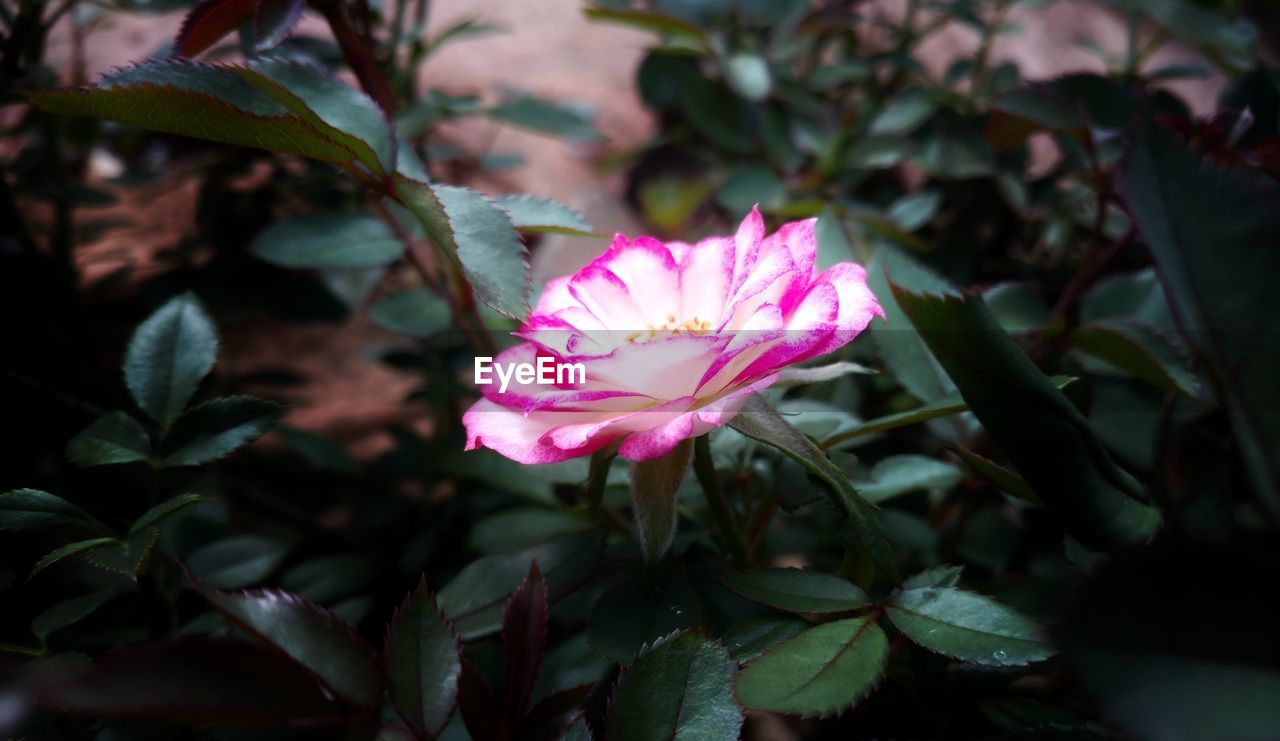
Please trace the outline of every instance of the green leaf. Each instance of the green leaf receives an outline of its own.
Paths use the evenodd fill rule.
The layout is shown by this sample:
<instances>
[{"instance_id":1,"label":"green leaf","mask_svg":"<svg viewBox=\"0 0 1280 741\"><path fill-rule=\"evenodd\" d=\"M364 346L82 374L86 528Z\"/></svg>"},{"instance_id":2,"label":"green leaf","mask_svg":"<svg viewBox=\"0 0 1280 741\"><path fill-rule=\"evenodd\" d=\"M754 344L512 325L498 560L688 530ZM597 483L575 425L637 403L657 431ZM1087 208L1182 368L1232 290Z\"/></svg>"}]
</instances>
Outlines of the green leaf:
<instances>
[{"instance_id":1,"label":"green leaf","mask_svg":"<svg viewBox=\"0 0 1280 741\"><path fill-rule=\"evenodd\" d=\"M733 624L723 635L723 642L728 648L732 657L740 662L751 661L772 647L799 634L811 626L810 622L798 616L773 613L748 617Z\"/></svg>"},{"instance_id":2,"label":"green leaf","mask_svg":"<svg viewBox=\"0 0 1280 741\"><path fill-rule=\"evenodd\" d=\"M1006 282L997 284L983 291L983 298L1003 329L1011 333L1031 332L1040 329L1051 322L1050 308L1046 306L1036 286L1029 282Z\"/></svg>"},{"instance_id":3,"label":"green leaf","mask_svg":"<svg viewBox=\"0 0 1280 741\"><path fill-rule=\"evenodd\" d=\"M916 643L932 651L964 661L987 666L1019 666L1051 657L1054 652L1045 639L1043 628L1031 620L987 597L948 587L927 587L896 591L890 598L885 611L895 626Z\"/></svg>"},{"instance_id":4,"label":"green leaf","mask_svg":"<svg viewBox=\"0 0 1280 741\"><path fill-rule=\"evenodd\" d=\"M191 505L214 500L212 498L194 494L186 494L171 498L149 509L136 520L130 528L128 534L131 538L147 528L158 526L164 520L181 509Z\"/></svg>"},{"instance_id":5,"label":"green leaf","mask_svg":"<svg viewBox=\"0 0 1280 741\"><path fill-rule=\"evenodd\" d=\"M1148 0L1135 7L1140 11L1181 37L1200 47L1212 59L1230 73L1239 73L1256 61L1255 44L1257 33L1254 25L1246 18L1239 18L1213 5L1205 6L1191 0Z\"/></svg>"},{"instance_id":6,"label":"green leaf","mask_svg":"<svg viewBox=\"0 0 1280 741\"><path fill-rule=\"evenodd\" d=\"M928 568L910 577L904 581L902 588L906 590L933 587L953 587L958 584L963 572L963 566L955 566L941 565Z\"/></svg>"},{"instance_id":7,"label":"green leaf","mask_svg":"<svg viewBox=\"0 0 1280 741\"><path fill-rule=\"evenodd\" d=\"M852 83L864 82L872 76L872 65L868 60L860 59L853 59L827 64L815 65L809 76L809 86L814 90L824 92Z\"/></svg>"},{"instance_id":8,"label":"green leaf","mask_svg":"<svg viewBox=\"0 0 1280 741\"><path fill-rule=\"evenodd\" d=\"M1109 138L1104 133L1120 130L1128 125L1133 115L1137 101L1132 88L1112 78L1094 74L1071 74L1004 93L993 102L993 115L988 123L987 138L997 147L1008 148L1022 144L1028 136L1038 130L1047 130L1078 138L1092 136L1102 142Z\"/></svg>"},{"instance_id":9,"label":"green leaf","mask_svg":"<svg viewBox=\"0 0 1280 741\"><path fill-rule=\"evenodd\" d=\"M600 596L592 608L587 636L590 648L604 657L623 665L630 664L644 646L676 631L696 626L702 618L702 606L697 593L683 574L677 573L664 581L650 585L625 583L610 589Z\"/></svg>"},{"instance_id":10,"label":"green leaf","mask_svg":"<svg viewBox=\"0 0 1280 741\"><path fill-rule=\"evenodd\" d=\"M678 93L681 107L690 124L704 137L714 145L735 154L750 155L755 153L757 149L752 129L742 125L747 119L747 104L732 93L728 87L699 76L689 79L679 86ZM690 188L690 195L697 190Z\"/></svg>"},{"instance_id":11,"label":"green leaf","mask_svg":"<svg viewBox=\"0 0 1280 741\"><path fill-rule=\"evenodd\" d=\"M371 710L380 709L382 702L381 680L375 657L354 629L332 613L300 596L277 590L259 590L233 593L216 590L196 581L195 588L212 606L249 635L281 651L317 676L338 696L355 707Z\"/></svg>"},{"instance_id":12,"label":"green leaf","mask_svg":"<svg viewBox=\"0 0 1280 741\"><path fill-rule=\"evenodd\" d=\"M283 589L303 596L319 604L334 604L369 587L378 574L378 569L370 560L358 556L343 554L318 557L293 566L280 578L280 584Z\"/></svg>"},{"instance_id":13,"label":"green leaf","mask_svg":"<svg viewBox=\"0 0 1280 741\"><path fill-rule=\"evenodd\" d=\"M68 557L96 549L110 546L123 545L119 539L112 537L99 537L75 542L51 551L39 560L33 568L29 578L33 578L44 570Z\"/></svg>"},{"instance_id":14,"label":"green leaf","mask_svg":"<svg viewBox=\"0 0 1280 741\"><path fill-rule=\"evenodd\" d=\"M888 652L887 638L871 616L867 616L821 624L778 644L743 668L736 679L736 694L747 708L812 717L832 715L856 704L873 689L884 673Z\"/></svg>"},{"instance_id":15,"label":"green leaf","mask_svg":"<svg viewBox=\"0 0 1280 741\"><path fill-rule=\"evenodd\" d=\"M163 459L166 466L183 466L200 465L222 458L268 431L283 415L284 408L276 403L245 396L233 396L214 399L190 410L177 419L162 445Z\"/></svg>"},{"instance_id":16,"label":"green leaf","mask_svg":"<svg viewBox=\"0 0 1280 741\"><path fill-rule=\"evenodd\" d=\"M290 549L286 545L269 538L247 534L228 537L203 546L193 552L187 557L186 567L206 585L218 588L229 589L245 587L262 581L280 566Z\"/></svg>"},{"instance_id":17,"label":"green leaf","mask_svg":"<svg viewBox=\"0 0 1280 741\"><path fill-rule=\"evenodd\" d=\"M637 525L637 532L645 559L651 563L659 561L669 549L674 539L678 517L677 505L680 486L689 468L693 450L693 439L685 439L666 455L655 460L632 463L630 481L631 502Z\"/></svg>"},{"instance_id":18,"label":"green leaf","mask_svg":"<svg viewBox=\"0 0 1280 741\"><path fill-rule=\"evenodd\" d=\"M176 59L163 59L115 70L90 86L29 92L30 100L49 113L91 116L169 133L304 156L327 161L349 169L361 165L376 175L383 170L373 149L356 137L325 123L298 95L256 71L234 66L199 63ZM293 76L313 81L323 78L323 73L301 65Z\"/></svg>"},{"instance_id":19,"label":"green leaf","mask_svg":"<svg viewBox=\"0 0 1280 741\"><path fill-rule=\"evenodd\" d=\"M91 565L104 570L127 576L136 582L143 571L160 538L160 532L156 527L139 529L131 534L126 539L87 550L87 559Z\"/></svg>"},{"instance_id":20,"label":"green leaf","mask_svg":"<svg viewBox=\"0 0 1280 741\"><path fill-rule=\"evenodd\" d=\"M875 374L877 371L857 363L846 361L838 361L827 365L808 367L788 367L781 370L777 380L771 388L784 388L819 383L838 379L850 375L858 375Z\"/></svg>"},{"instance_id":21,"label":"green leaf","mask_svg":"<svg viewBox=\"0 0 1280 741\"><path fill-rule=\"evenodd\" d=\"M885 323L873 322L870 328L872 337L887 370L913 396L926 403L939 401L955 391L954 385L900 309L889 288L889 278L908 288L935 293L947 293L953 290L950 284L931 270L898 250L882 245L868 266L868 285L877 297L885 314Z\"/></svg>"},{"instance_id":22,"label":"green leaf","mask_svg":"<svg viewBox=\"0 0 1280 741\"><path fill-rule=\"evenodd\" d=\"M675 16L652 11L593 7L588 7L582 12L589 20L607 22L657 33L669 38L679 38L695 44L703 44L706 40L706 33L699 27Z\"/></svg>"},{"instance_id":23,"label":"green leaf","mask_svg":"<svg viewBox=\"0 0 1280 741\"><path fill-rule=\"evenodd\" d=\"M301 666L278 652L243 640L190 637L112 652L89 670L66 681L49 682L41 689L38 700L61 710L95 716L123 716L168 720L190 725L225 725L230 718L241 724L291 724L315 726L332 721L339 709L330 703L325 692Z\"/></svg>"},{"instance_id":24,"label":"green leaf","mask_svg":"<svg viewBox=\"0 0 1280 741\"><path fill-rule=\"evenodd\" d=\"M57 531L74 533L80 535L99 535L112 533L111 529L81 508L55 495L37 489L15 489L0 495L0 530L29 531Z\"/></svg>"},{"instance_id":25,"label":"green leaf","mask_svg":"<svg viewBox=\"0 0 1280 741\"><path fill-rule=\"evenodd\" d=\"M761 54L740 52L730 55L724 60L723 68L726 81L740 95L749 101L758 102L768 97L773 85L772 77L767 60Z\"/></svg>"},{"instance_id":26,"label":"green leaf","mask_svg":"<svg viewBox=\"0 0 1280 741\"><path fill-rule=\"evenodd\" d=\"M286 219L270 225L257 236L250 246L250 252L260 259L282 267L319 269L373 267L387 264L399 258L405 247L382 220L363 215L346 213L314 213Z\"/></svg>"},{"instance_id":27,"label":"green leaf","mask_svg":"<svg viewBox=\"0 0 1280 741\"><path fill-rule=\"evenodd\" d=\"M269 51L285 40L293 31L300 20L306 5L305 0L260 0L256 5L256 13L252 26L248 29L253 51L259 53Z\"/></svg>"},{"instance_id":28,"label":"green leaf","mask_svg":"<svg viewBox=\"0 0 1280 741\"><path fill-rule=\"evenodd\" d=\"M1089 544L1116 544L1149 538L1159 524L1159 513L1133 498L1142 488L1112 460L1082 415L999 326L979 296L941 297L916 294L894 286L894 297L949 374L974 413L1039 496L1073 536Z\"/></svg>"},{"instance_id":29,"label":"green leaf","mask_svg":"<svg viewBox=\"0 0 1280 741\"><path fill-rule=\"evenodd\" d=\"M907 90L894 97L872 120L869 131L871 136L904 135L911 133L932 117L937 110L937 104L931 95L921 90Z\"/></svg>"},{"instance_id":30,"label":"green leaf","mask_svg":"<svg viewBox=\"0 0 1280 741\"><path fill-rule=\"evenodd\" d=\"M66 456L72 464L83 467L112 464L120 464L148 460L151 449L151 439L139 422L125 412L113 412L101 417L70 440L67 445Z\"/></svg>"},{"instance_id":31,"label":"green leaf","mask_svg":"<svg viewBox=\"0 0 1280 741\"><path fill-rule=\"evenodd\" d=\"M870 481L858 483L858 491L870 502L880 502L892 497L919 490L949 490L963 478L963 472L954 465L921 455L907 454L887 457L877 462L870 471Z\"/></svg>"},{"instance_id":32,"label":"green leaf","mask_svg":"<svg viewBox=\"0 0 1280 741\"><path fill-rule=\"evenodd\" d=\"M750 599L779 609L800 613L825 613L853 611L872 604L863 589L839 577L816 571L796 569L775 568L761 571L747 572L731 572L721 577L722 581L735 591Z\"/></svg>"},{"instance_id":33,"label":"green leaf","mask_svg":"<svg viewBox=\"0 0 1280 741\"><path fill-rule=\"evenodd\" d=\"M732 741L738 739L744 715L733 695L732 680L736 665L722 646L697 632L684 632L663 639L641 654L630 668L620 677L611 702L609 722L609 738L613 741Z\"/></svg>"},{"instance_id":34,"label":"green leaf","mask_svg":"<svg viewBox=\"0 0 1280 741\"><path fill-rule=\"evenodd\" d=\"M360 90L350 86L316 66L278 58L258 58L249 63L254 76L242 71L243 75L284 105L291 112L353 152L369 172L381 178L396 171L397 145L390 123L385 114L371 98Z\"/></svg>"},{"instance_id":35,"label":"green leaf","mask_svg":"<svg viewBox=\"0 0 1280 741\"><path fill-rule=\"evenodd\" d=\"M1035 505L1043 507L1043 503L1025 479L1012 471L986 458L958 445L951 445L951 450L957 454L965 464L985 479L1010 495Z\"/></svg>"},{"instance_id":36,"label":"green leaf","mask_svg":"<svg viewBox=\"0 0 1280 741\"><path fill-rule=\"evenodd\" d=\"M1164 290L1154 268L1148 268L1134 272L1112 275L1098 282L1081 300L1079 310L1079 320L1082 325L1114 319L1129 319L1154 328L1162 334L1181 343L1178 327Z\"/></svg>"},{"instance_id":37,"label":"green leaf","mask_svg":"<svg viewBox=\"0 0 1280 741\"><path fill-rule=\"evenodd\" d=\"M52 633L78 622L91 614L119 592L114 589L99 589L56 604L40 613L32 620L31 627L33 632L43 644Z\"/></svg>"},{"instance_id":38,"label":"green leaf","mask_svg":"<svg viewBox=\"0 0 1280 741\"><path fill-rule=\"evenodd\" d=\"M1280 344L1277 340L1280 312L1269 277L1280 272L1280 209L1275 208L1280 188L1266 172L1224 168L1193 152L1175 135L1147 119L1140 127L1130 149L1121 189L1137 226L1151 252L1184 335L1210 375L1233 426L1235 444L1260 500L1275 517L1280 516L1280 414L1275 413L1280 397L1275 380L1280 377Z\"/></svg>"},{"instance_id":39,"label":"green leaf","mask_svg":"<svg viewBox=\"0 0 1280 741\"><path fill-rule=\"evenodd\" d=\"M593 571L603 540L598 531L572 535L524 550L483 557L468 564L438 593L438 604L463 640L472 640L493 634L499 630L504 605L508 597L527 575L531 561L536 560L547 583L550 598L553 602L579 587Z\"/></svg>"},{"instance_id":40,"label":"green leaf","mask_svg":"<svg viewBox=\"0 0 1280 741\"><path fill-rule=\"evenodd\" d=\"M915 153L917 147L910 139L897 137L866 137L857 141L848 151L845 160L849 167L856 169L884 169L896 166Z\"/></svg>"},{"instance_id":41,"label":"green leaf","mask_svg":"<svg viewBox=\"0 0 1280 741\"><path fill-rule=\"evenodd\" d=\"M425 44L425 55L430 55L446 44L452 41L469 39L504 32L504 28L500 26L486 23L477 18L464 18L443 30Z\"/></svg>"},{"instance_id":42,"label":"green leaf","mask_svg":"<svg viewBox=\"0 0 1280 741\"><path fill-rule=\"evenodd\" d=\"M1159 388L1194 398L1200 396L1199 383L1189 359L1177 345L1153 327L1132 320L1118 319L1107 319L1079 326L1069 337L1075 347Z\"/></svg>"},{"instance_id":43,"label":"green leaf","mask_svg":"<svg viewBox=\"0 0 1280 741\"><path fill-rule=\"evenodd\" d=\"M519 95L508 99L487 111L489 118L508 124L577 141L595 141L601 138L591 122L590 117L572 108L547 101L528 95Z\"/></svg>"},{"instance_id":44,"label":"green leaf","mask_svg":"<svg viewBox=\"0 0 1280 741\"><path fill-rule=\"evenodd\" d=\"M937 212L943 200L943 193L938 190L927 190L903 196L888 206L887 217L906 231L916 231L929 223Z\"/></svg>"},{"instance_id":45,"label":"green leaf","mask_svg":"<svg viewBox=\"0 0 1280 741\"><path fill-rule=\"evenodd\" d=\"M395 180L395 191L399 200L419 221L445 259L460 265L477 296L496 311L516 319L522 318L529 312L529 290L527 252L507 214L482 195L464 188L437 186L399 177Z\"/></svg>"},{"instance_id":46,"label":"green leaf","mask_svg":"<svg viewBox=\"0 0 1280 741\"><path fill-rule=\"evenodd\" d=\"M1262 740L1273 737L1280 722L1280 648L1275 639L1275 626L1280 623L1280 601L1259 597L1280 579L1272 551L1230 550L1218 547L1169 544L1125 553L1101 563L1072 598L1054 633L1071 669L1108 719L1137 738Z\"/></svg>"},{"instance_id":47,"label":"green leaf","mask_svg":"<svg viewBox=\"0 0 1280 741\"><path fill-rule=\"evenodd\" d=\"M515 226L522 231L563 234L573 236L597 236L586 222L581 214L567 206L551 199L528 195L506 195L495 199L495 204L506 212Z\"/></svg>"},{"instance_id":48,"label":"green leaf","mask_svg":"<svg viewBox=\"0 0 1280 741\"><path fill-rule=\"evenodd\" d=\"M589 529L591 525L589 520L562 510L543 507L521 507L502 510L477 521L470 530L468 544L471 549L484 554L490 554L530 547L563 536Z\"/></svg>"},{"instance_id":49,"label":"green leaf","mask_svg":"<svg viewBox=\"0 0 1280 741\"><path fill-rule=\"evenodd\" d=\"M816 444L792 425L758 395L753 395L730 423L731 427L748 437L775 447L826 484L829 500L838 512L848 518L857 542L888 580L896 582L898 572L887 537L872 505L861 497L854 489L846 473L836 466Z\"/></svg>"},{"instance_id":50,"label":"green leaf","mask_svg":"<svg viewBox=\"0 0 1280 741\"><path fill-rule=\"evenodd\" d=\"M457 699L461 648L459 640L452 627L441 612L424 578L395 613L388 627L384 657L391 700L398 714L420 738L437 738L453 715Z\"/></svg>"},{"instance_id":51,"label":"green leaf","mask_svg":"<svg viewBox=\"0 0 1280 741\"><path fill-rule=\"evenodd\" d=\"M730 213L746 213L757 205L765 211L785 204L788 196L786 185L770 166L761 163L736 166L729 170L722 185L716 191L716 200ZM822 255L821 242L819 242L819 263ZM819 271L825 267L819 264Z\"/></svg>"},{"instance_id":52,"label":"green leaf","mask_svg":"<svg viewBox=\"0 0 1280 741\"><path fill-rule=\"evenodd\" d=\"M857 423L824 440L821 446L829 449L844 442L859 437L924 422L933 419L969 411L968 406L958 392L952 392L936 400L913 409ZM1049 379L1057 389L1061 389L1076 379L1070 377L1056 376Z\"/></svg>"},{"instance_id":53,"label":"green leaf","mask_svg":"<svg viewBox=\"0 0 1280 741\"><path fill-rule=\"evenodd\" d=\"M392 331L414 337L427 337L448 329L452 323L451 311L447 302L434 292L426 288L419 288L391 296L379 301L370 308L370 317L378 324Z\"/></svg>"},{"instance_id":54,"label":"green leaf","mask_svg":"<svg viewBox=\"0 0 1280 741\"><path fill-rule=\"evenodd\" d=\"M213 322L195 296L189 293L170 300L139 325L129 342L124 363L126 385L138 405L162 428L168 428L182 411L202 380L213 367L218 352L218 338Z\"/></svg>"}]
</instances>

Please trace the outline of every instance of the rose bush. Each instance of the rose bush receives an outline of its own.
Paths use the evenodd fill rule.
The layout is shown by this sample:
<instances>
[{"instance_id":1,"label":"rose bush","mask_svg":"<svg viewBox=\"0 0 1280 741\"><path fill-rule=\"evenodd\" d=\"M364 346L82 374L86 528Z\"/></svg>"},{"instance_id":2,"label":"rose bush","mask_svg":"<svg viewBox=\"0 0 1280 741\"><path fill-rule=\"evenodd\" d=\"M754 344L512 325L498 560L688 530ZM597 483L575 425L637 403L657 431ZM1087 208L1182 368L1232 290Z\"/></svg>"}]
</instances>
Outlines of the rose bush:
<instances>
[{"instance_id":1,"label":"rose bush","mask_svg":"<svg viewBox=\"0 0 1280 741\"><path fill-rule=\"evenodd\" d=\"M608 250L572 276L551 280L518 335L527 341L497 356L497 363L534 363L539 356L552 356L557 363L581 363L586 369L586 382L551 386L513 385L504 392L491 385L464 416L468 450L486 446L520 463L551 463L591 453L620 440L619 454L634 461L649 461L667 454L681 441L723 425L739 411L749 395L773 384L783 367L828 353L849 342L883 311L867 285L865 269L848 261L817 272L814 219L787 223L769 236L757 207L744 219L735 235L711 237L692 244L618 235Z\"/></svg>"},{"instance_id":2,"label":"rose bush","mask_svg":"<svg viewBox=\"0 0 1280 741\"><path fill-rule=\"evenodd\" d=\"M0 406L13 421L0 474L0 737L97 741L270 738L699 741L904 738L1273 739L1280 724L1277 607L1258 590L1280 579L1279 315L1270 284L1280 269L1280 95L1274 14L1235 0L1081 3L1067 11L1107 22L1106 66L1029 81L1006 53L1005 34L1054 26L1040 2L987 0L821 3L598 0L584 16L653 34L634 75L654 136L633 150L574 100L558 102L502 85L491 93L420 67L439 48L495 30L473 17L440 28L427 1L195 0L167 58L140 59L80 88L54 88L62 48L86 67L85 39L130 12L171 12L172 2L28 0L0 6L0 87L7 101L0 183L0 278L12 351L0 369ZM599 232L583 214L501 175L514 161L474 124L562 135L595 163L651 234L583 245L600 258L574 275L537 286L529 264ZM1194 84L1222 88L1217 114L1169 80L1202 76L1188 46L1222 74ZM936 34L978 35L976 50L938 68ZM457 381L497 357L499 386L476 390ZM547 362L574 375L572 385L519 383ZM113 235L146 205L166 228ZM93 71L62 69L62 82L87 80ZM512 34L540 33L521 13ZM543 23L565 3L538 4Z\"/></svg>"}]
</instances>

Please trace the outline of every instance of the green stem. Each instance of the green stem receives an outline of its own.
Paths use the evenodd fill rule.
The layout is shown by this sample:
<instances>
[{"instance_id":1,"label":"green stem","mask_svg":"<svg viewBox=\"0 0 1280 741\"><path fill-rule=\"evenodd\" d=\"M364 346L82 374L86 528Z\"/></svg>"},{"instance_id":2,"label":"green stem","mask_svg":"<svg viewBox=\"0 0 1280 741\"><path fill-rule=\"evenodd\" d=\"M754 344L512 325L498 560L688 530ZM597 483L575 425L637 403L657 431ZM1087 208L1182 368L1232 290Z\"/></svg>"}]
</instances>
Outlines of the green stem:
<instances>
[{"instance_id":1,"label":"green stem","mask_svg":"<svg viewBox=\"0 0 1280 741\"><path fill-rule=\"evenodd\" d=\"M604 491L606 487L610 466L616 454L616 446L609 446L592 454L590 463L586 494L586 500L589 514L591 518L597 525L605 526L609 523L604 521L602 505Z\"/></svg>"},{"instance_id":2,"label":"green stem","mask_svg":"<svg viewBox=\"0 0 1280 741\"><path fill-rule=\"evenodd\" d=\"M39 657L44 655L44 651L36 647L30 647L12 644L0 643L0 652L4 652L15 653L33 657Z\"/></svg>"},{"instance_id":3,"label":"green stem","mask_svg":"<svg viewBox=\"0 0 1280 741\"><path fill-rule=\"evenodd\" d=\"M1139 23L1140 17L1136 0L1128 0L1126 11L1126 59L1124 69L1124 77L1131 79L1137 76L1141 59L1141 53L1139 47Z\"/></svg>"},{"instance_id":4,"label":"green stem","mask_svg":"<svg viewBox=\"0 0 1280 741\"><path fill-rule=\"evenodd\" d=\"M694 471L707 499L713 519L722 539L728 548L735 565L743 568L747 565L746 548L741 535L737 529L729 503L720 485L710 450L708 435L703 435L695 438L694 453Z\"/></svg>"}]
</instances>

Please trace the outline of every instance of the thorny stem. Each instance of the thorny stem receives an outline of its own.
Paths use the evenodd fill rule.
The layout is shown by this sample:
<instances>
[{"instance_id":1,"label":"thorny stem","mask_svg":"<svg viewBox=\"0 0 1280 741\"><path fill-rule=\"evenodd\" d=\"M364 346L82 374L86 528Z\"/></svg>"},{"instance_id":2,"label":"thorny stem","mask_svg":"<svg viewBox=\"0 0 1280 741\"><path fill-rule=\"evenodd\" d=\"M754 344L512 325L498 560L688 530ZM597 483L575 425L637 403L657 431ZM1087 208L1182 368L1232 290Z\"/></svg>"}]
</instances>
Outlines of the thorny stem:
<instances>
[{"instance_id":1,"label":"thorny stem","mask_svg":"<svg viewBox=\"0 0 1280 741\"><path fill-rule=\"evenodd\" d=\"M1072 278L1051 310L1051 318L1055 320L1064 317L1080 296L1100 278L1106 265L1136 238L1136 229L1131 228L1126 234L1082 267Z\"/></svg>"},{"instance_id":2,"label":"thorny stem","mask_svg":"<svg viewBox=\"0 0 1280 741\"><path fill-rule=\"evenodd\" d=\"M1131 226L1128 232L1104 251L1095 255L1093 259L1086 262L1071 279L1050 311L1051 319L1058 320L1063 318L1082 294L1100 277L1106 265L1137 237L1135 227ZM1104 169L1092 133L1085 135L1084 142L1094 183L1098 193L1092 236L1093 245L1100 245L1103 241L1107 210L1114 196L1110 182ZM1081 109L1081 116L1085 117L1085 112Z\"/></svg>"},{"instance_id":3,"label":"thorny stem","mask_svg":"<svg viewBox=\"0 0 1280 741\"><path fill-rule=\"evenodd\" d=\"M486 331L472 299L469 286L459 273L448 272L442 287L440 276L441 269L434 256L420 240L416 240L401 226L382 201L375 201L375 208L404 245L408 264L417 272L426 286L440 295L449 303L454 320L477 352L490 356L496 355L496 348L492 339ZM450 264L445 266L446 271L455 266Z\"/></svg>"},{"instance_id":4,"label":"thorny stem","mask_svg":"<svg viewBox=\"0 0 1280 741\"><path fill-rule=\"evenodd\" d=\"M748 555L755 564L759 565L755 556L764 533L776 513L779 503L776 493L770 492L763 503L752 515L747 524L747 535L746 546Z\"/></svg>"},{"instance_id":5,"label":"thorny stem","mask_svg":"<svg viewBox=\"0 0 1280 741\"><path fill-rule=\"evenodd\" d=\"M729 551L735 565L742 567L747 565L747 552L741 534L737 529L728 501L720 485L710 450L708 435L701 435L694 440L694 459L693 468L709 504L713 519Z\"/></svg>"},{"instance_id":6,"label":"thorny stem","mask_svg":"<svg viewBox=\"0 0 1280 741\"><path fill-rule=\"evenodd\" d=\"M317 0L313 3L323 13L342 51L344 58L366 92L372 97L389 117L393 112L395 96L385 75L379 67L370 43L351 23L346 14L344 4ZM454 319L477 351L491 356L496 353L496 348L491 338L485 333L483 322L476 311L469 284L462 274L460 266L450 260L436 270L435 262L411 239L406 241L401 230L401 239L406 242L406 252L410 263L430 286L436 286L436 275L442 270L448 283L446 294L452 308ZM386 211L384 204L378 203L385 219L395 228L395 222ZM419 15L425 18L425 3L419 5ZM378 191L390 196L386 187L375 187Z\"/></svg>"}]
</instances>

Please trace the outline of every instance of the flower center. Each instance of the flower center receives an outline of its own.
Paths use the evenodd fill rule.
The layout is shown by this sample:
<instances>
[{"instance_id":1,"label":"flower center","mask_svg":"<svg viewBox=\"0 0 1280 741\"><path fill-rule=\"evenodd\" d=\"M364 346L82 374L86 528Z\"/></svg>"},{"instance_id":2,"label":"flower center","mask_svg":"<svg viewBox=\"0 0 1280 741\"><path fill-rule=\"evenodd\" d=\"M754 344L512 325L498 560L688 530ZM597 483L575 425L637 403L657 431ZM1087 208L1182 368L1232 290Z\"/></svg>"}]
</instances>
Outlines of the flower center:
<instances>
[{"instance_id":1,"label":"flower center","mask_svg":"<svg viewBox=\"0 0 1280 741\"><path fill-rule=\"evenodd\" d=\"M640 341L647 341L655 339L663 333L677 334L684 332L694 335L702 335L711 331L710 322L696 317L678 322L674 314L667 314L665 322L658 326L648 323L645 331L631 333L624 339L628 343L634 343Z\"/></svg>"}]
</instances>

